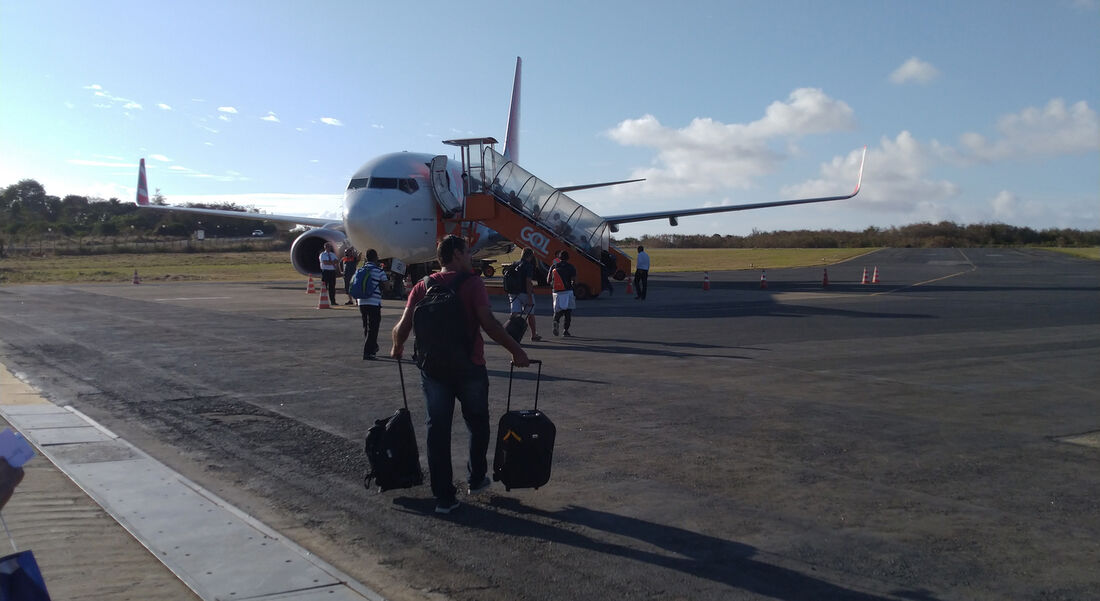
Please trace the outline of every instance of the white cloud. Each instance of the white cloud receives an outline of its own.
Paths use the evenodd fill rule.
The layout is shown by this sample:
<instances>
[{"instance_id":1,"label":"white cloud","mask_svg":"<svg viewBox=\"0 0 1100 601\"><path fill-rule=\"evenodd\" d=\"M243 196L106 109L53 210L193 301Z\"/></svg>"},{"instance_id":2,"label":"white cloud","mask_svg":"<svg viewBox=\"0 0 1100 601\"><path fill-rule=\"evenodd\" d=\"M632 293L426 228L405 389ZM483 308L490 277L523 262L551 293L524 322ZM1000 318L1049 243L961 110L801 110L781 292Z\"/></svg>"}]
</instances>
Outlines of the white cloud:
<instances>
[{"instance_id":1,"label":"white cloud","mask_svg":"<svg viewBox=\"0 0 1100 601\"><path fill-rule=\"evenodd\" d=\"M631 187L630 194L670 195L686 192L691 193L712 192L719 189L746 188L758 177L774 171L783 156L772 147L775 140L812 134L851 129L855 122L852 109L845 103L831 98L820 89L803 88L793 91L785 102L776 101L767 107L762 118L747 124L725 124L709 118L695 118L687 127L676 129L664 126L652 115L626 120L606 133L619 144L654 148L658 153L653 166L633 170L631 178L647 178L638 188Z\"/></svg>"},{"instance_id":2,"label":"white cloud","mask_svg":"<svg viewBox=\"0 0 1100 601\"><path fill-rule=\"evenodd\" d=\"M221 115L217 117L219 118L218 119L225 122L230 122L231 118L227 115Z\"/></svg>"},{"instance_id":3,"label":"white cloud","mask_svg":"<svg viewBox=\"0 0 1100 601\"><path fill-rule=\"evenodd\" d=\"M339 120L334 118L328 117L324 117L320 119L322 123L333 126L343 126L343 123Z\"/></svg>"},{"instance_id":4,"label":"white cloud","mask_svg":"<svg viewBox=\"0 0 1100 601\"><path fill-rule=\"evenodd\" d=\"M150 155L150 158L161 162L172 162L172 160L164 155L158 154Z\"/></svg>"},{"instance_id":5,"label":"white cloud","mask_svg":"<svg viewBox=\"0 0 1100 601\"><path fill-rule=\"evenodd\" d=\"M994 217L1000 221L1010 221L1017 217L1019 210L1019 199L1013 194L1006 190L1001 190L990 202Z\"/></svg>"},{"instance_id":6,"label":"white cloud","mask_svg":"<svg viewBox=\"0 0 1100 601\"><path fill-rule=\"evenodd\" d=\"M134 109L143 109L143 106L139 103L130 99L114 95L106 91L99 84L93 84L88 86L84 86L83 89L93 91L93 96L98 99L106 100L107 102L98 102L93 105L96 108L113 108L117 105L121 104L123 109L131 110Z\"/></svg>"},{"instance_id":7,"label":"white cloud","mask_svg":"<svg viewBox=\"0 0 1100 601\"><path fill-rule=\"evenodd\" d=\"M158 105L157 103L157 107L163 110L169 111L173 110L171 106L163 103L159 103Z\"/></svg>"},{"instance_id":8,"label":"white cloud","mask_svg":"<svg viewBox=\"0 0 1100 601\"><path fill-rule=\"evenodd\" d=\"M222 107L218 107L218 111L223 113L234 114L238 114L238 110L234 107L230 106L224 106Z\"/></svg>"},{"instance_id":9,"label":"white cloud","mask_svg":"<svg viewBox=\"0 0 1100 601\"><path fill-rule=\"evenodd\" d=\"M915 57L912 57L906 61L889 76L890 81L896 84L916 83L921 84L926 84L930 82L939 75L939 71L932 65Z\"/></svg>"},{"instance_id":10,"label":"white cloud","mask_svg":"<svg viewBox=\"0 0 1100 601\"><path fill-rule=\"evenodd\" d=\"M168 168L173 171L184 172L190 173L194 171L190 169L179 165L173 165Z\"/></svg>"},{"instance_id":11,"label":"white cloud","mask_svg":"<svg viewBox=\"0 0 1100 601\"><path fill-rule=\"evenodd\" d=\"M967 132L960 136L958 152L950 154L948 158L963 162L976 161L989 161L1078 154L1095 151L1100 147L1100 119L1084 100L1067 107L1063 99L1051 99L1043 109L1029 107L1018 113L1006 115L1000 118L996 127L999 137L993 141L976 132Z\"/></svg>"},{"instance_id":12,"label":"white cloud","mask_svg":"<svg viewBox=\"0 0 1100 601\"><path fill-rule=\"evenodd\" d=\"M846 202L866 209L878 211L922 212L927 215L934 213L940 201L956 196L960 190L954 182L932 179L929 174L938 161L935 151L915 140L909 131L903 131L893 140L883 137L880 142L880 148L868 150L862 189L856 198ZM783 188L782 194L787 198L834 196L843 191L850 191L856 182L862 149L853 151L844 157L836 157L821 166L821 178Z\"/></svg>"},{"instance_id":13,"label":"white cloud","mask_svg":"<svg viewBox=\"0 0 1100 601\"><path fill-rule=\"evenodd\" d=\"M280 121L274 112L269 111L267 115L261 118L261 120L278 123Z\"/></svg>"}]
</instances>

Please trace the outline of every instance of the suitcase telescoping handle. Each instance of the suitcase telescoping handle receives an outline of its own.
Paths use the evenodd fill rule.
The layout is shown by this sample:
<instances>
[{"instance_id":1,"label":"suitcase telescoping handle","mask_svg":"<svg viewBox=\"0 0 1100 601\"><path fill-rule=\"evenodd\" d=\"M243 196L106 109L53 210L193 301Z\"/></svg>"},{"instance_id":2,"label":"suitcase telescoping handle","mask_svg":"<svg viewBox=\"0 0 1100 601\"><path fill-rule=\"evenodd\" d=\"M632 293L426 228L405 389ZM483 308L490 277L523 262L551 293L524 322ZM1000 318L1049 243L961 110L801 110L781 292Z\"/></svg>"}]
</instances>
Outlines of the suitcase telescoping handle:
<instances>
[{"instance_id":1,"label":"suitcase telescoping handle","mask_svg":"<svg viewBox=\"0 0 1100 601\"><path fill-rule=\"evenodd\" d=\"M541 374L542 360L530 359L529 363L534 364L538 364L535 392L534 407L537 411L537 404ZM507 407L506 411L510 411L510 401L512 386L512 382L515 366L514 361L510 366L509 383L507 401Z\"/></svg>"},{"instance_id":2,"label":"suitcase telescoping handle","mask_svg":"<svg viewBox=\"0 0 1100 601\"><path fill-rule=\"evenodd\" d=\"M405 409L408 410L408 406L406 393L405 384L403 376L402 364L401 358L396 359L397 362L399 373Z\"/></svg>"}]
</instances>

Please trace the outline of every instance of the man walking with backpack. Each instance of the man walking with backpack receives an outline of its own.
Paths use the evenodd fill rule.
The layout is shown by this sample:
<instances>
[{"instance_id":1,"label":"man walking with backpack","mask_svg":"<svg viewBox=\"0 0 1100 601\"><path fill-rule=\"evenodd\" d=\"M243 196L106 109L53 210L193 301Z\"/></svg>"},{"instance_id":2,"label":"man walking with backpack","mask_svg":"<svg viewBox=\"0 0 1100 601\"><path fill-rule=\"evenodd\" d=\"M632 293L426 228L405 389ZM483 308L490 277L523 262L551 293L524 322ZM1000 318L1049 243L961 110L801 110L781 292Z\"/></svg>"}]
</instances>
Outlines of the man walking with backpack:
<instances>
[{"instance_id":1,"label":"man walking with backpack","mask_svg":"<svg viewBox=\"0 0 1100 601\"><path fill-rule=\"evenodd\" d=\"M468 494L476 494L489 488L487 453L490 439L490 419L488 405L488 383L481 330L511 353L513 363L519 367L529 366L529 360L521 346L511 338L492 314L486 289L480 278L473 274L466 241L458 236L448 235L437 245L437 257L443 268L415 285L410 291L403 315L393 329L392 357L401 359L408 336L415 330L414 358L421 370L421 382L427 409L427 453L432 491L437 500L435 513L448 514L458 507L451 460L451 431L455 398L459 401L470 437L467 470Z\"/></svg>"},{"instance_id":2,"label":"man walking with backpack","mask_svg":"<svg viewBox=\"0 0 1100 601\"><path fill-rule=\"evenodd\" d=\"M382 302L381 283L388 281L388 277L378 264L378 255L376 249L368 249L365 254L366 262L362 269L367 270L366 275L370 277L364 285L366 294L356 299L360 311L363 323L365 340L363 354L363 360L374 360L379 349L377 341L381 318L381 306Z\"/></svg>"},{"instance_id":3,"label":"man walking with backpack","mask_svg":"<svg viewBox=\"0 0 1100 601\"><path fill-rule=\"evenodd\" d=\"M536 342L543 340L537 333L534 313L535 303L533 284L535 277L535 264L533 249L525 248L522 253L520 260L510 265L504 276L505 290L508 294L509 298L511 317L526 315L526 319L531 332L531 340Z\"/></svg>"}]
</instances>

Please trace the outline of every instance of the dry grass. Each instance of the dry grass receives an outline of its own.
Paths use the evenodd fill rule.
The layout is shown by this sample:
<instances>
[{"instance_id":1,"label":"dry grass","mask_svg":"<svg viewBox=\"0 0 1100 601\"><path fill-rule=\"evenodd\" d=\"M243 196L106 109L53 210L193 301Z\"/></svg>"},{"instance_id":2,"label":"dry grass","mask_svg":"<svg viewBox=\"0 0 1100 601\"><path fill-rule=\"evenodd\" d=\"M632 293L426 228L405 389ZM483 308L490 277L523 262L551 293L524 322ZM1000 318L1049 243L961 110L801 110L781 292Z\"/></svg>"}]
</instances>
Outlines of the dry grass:
<instances>
[{"instance_id":1,"label":"dry grass","mask_svg":"<svg viewBox=\"0 0 1100 601\"><path fill-rule=\"evenodd\" d=\"M1084 248L1053 248L1047 249L1054 251L1082 258L1094 260L1100 260L1100 247L1088 247Z\"/></svg>"},{"instance_id":2,"label":"dry grass","mask_svg":"<svg viewBox=\"0 0 1100 601\"><path fill-rule=\"evenodd\" d=\"M143 282L166 281L261 281L298 279L302 277L291 266L287 252L243 252L239 253L164 253L33 257L10 257L0 260L0 284L53 283L130 282L136 270Z\"/></svg>"},{"instance_id":3,"label":"dry grass","mask_svg":"<svg viewBox=\"0 0 1100 601\"><path fill-rule=\"evenodd\" d=\"M0 261L0 284L55 283L130 282L136 269L143 282L170 281L261 281L298 279L302 277L291 267L287 252L265 252L217 253L170 253L87 255L40 257L9 257ZM804 266L836 263L870 251L863 249L651 249L653 272L726 270ZM518 252L496 258L500 263L511 262L519 258Z\"/></svg>"},{"instance_id":4,"label":"dry grass","mask_svg":"<svg viewBox=\"0 0 1100 601\"><path fill-rule=\"evenodd\" d=\"M877 249L679 249L653 248L646 251L651 257L651 272L692 272L752 269L770 269L834 264L872 252ZM502 265L519 259L520 250L496 258ZM629 252L633 260L637 253Z\"/></svg>"}]
</instances>

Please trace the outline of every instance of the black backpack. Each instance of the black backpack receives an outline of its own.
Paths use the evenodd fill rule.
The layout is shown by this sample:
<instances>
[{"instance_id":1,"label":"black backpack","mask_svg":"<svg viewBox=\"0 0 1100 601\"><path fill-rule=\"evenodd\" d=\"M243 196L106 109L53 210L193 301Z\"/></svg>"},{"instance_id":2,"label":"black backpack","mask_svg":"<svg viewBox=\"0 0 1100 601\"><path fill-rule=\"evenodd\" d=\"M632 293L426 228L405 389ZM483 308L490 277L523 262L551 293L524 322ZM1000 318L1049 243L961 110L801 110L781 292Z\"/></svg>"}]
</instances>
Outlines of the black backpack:
<instances>
[{"instance_id":1,"label":"black backpack","mask_svg":"<svg viewBox=\"0 0 1100 601\"><path fill-rule=\"evenodd\" d=\"M456 381L467 372L471 362L469 357L471 346L469 338L467 316L463 303L458 294L458 289L472 273L460 272L454 279L451 287L426 276L423 281L427 289L426 295L416 305L413 312L414 350L414 360L419 368L434 379L450 382Z\"/></svg>"},{"instance_id":2,"label":"black backpack","mask_svg":"<svg viewBox=\"0 0 1100 601\"><path fill-rule=\"evenodd\" d=\"M503 285L506 292L510 294L521 294L526 292L526 284L523 277L524 267L521 260L506 266L502 269L503 277Z\"/></svg>"},{"instance_id":3,"label":"black backpack","mask_svg":"<svg viewBox=\"0 0 1100 601\"><path fill-rule=\"evenodd\" d=\"M412 487L423 483L423 474L419 460L419 452L406 397L405 406L398 409L390 418L377 420L374 425L368 430L365 441L365 450L371 471L365 475L364 486L370 489L372 479L380 492L393 489ZM403 373L401 373L402 393L405 398ZM398 361L399 373L401 370L400 361Z\"/></svg>"}]
</instances>

